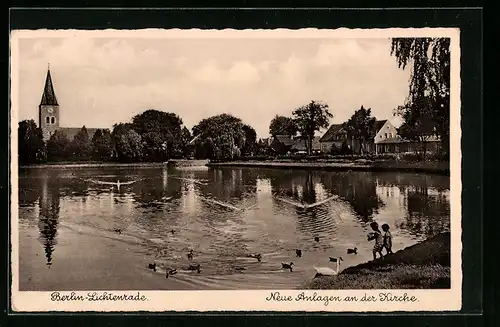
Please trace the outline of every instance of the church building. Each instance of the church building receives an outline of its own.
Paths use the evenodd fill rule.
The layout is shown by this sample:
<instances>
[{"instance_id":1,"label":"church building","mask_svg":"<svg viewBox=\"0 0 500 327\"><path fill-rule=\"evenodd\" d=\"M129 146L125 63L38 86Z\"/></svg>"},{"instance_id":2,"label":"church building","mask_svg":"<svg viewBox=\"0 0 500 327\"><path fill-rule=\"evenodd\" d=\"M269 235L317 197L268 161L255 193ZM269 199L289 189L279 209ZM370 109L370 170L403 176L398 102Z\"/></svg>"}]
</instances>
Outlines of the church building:
<instances>
[{"instance_id":1,"label":"church building","mask_svg":"<svg viewBox=\"0 0 500 327\"><path fill-rule=\"evenodd\" d=\"M61 127L60 124L61 110L54 91L54 88L49 67L47 74L43 93L39 108L39 122L38 126L41 128L43 135L43 141L48 141L55 131L59 131L64 132L70 141L73 139L76 134L80 131L82 127ZM90 141L98 128L90 128L86 127ZM105 128L101 128L102 131Z\"/></svg>"}]
</instances>

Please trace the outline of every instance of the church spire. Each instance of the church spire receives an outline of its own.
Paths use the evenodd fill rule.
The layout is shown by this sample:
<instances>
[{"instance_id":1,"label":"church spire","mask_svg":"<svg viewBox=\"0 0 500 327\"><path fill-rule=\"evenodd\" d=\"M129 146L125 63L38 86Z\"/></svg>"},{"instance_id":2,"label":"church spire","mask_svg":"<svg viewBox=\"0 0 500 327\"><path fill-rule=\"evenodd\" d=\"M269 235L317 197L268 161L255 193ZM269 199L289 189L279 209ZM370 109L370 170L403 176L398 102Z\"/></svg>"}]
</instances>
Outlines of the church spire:
<instances>
[{"instance_id":1,"label":"church spire","mask_svg":"<svg viewBox=\"0 0 500 327\"><path fill-rule=\"evenodd\" d=\"M58 106L58 103L55 94L51 77L50 70L50 65L49 63L47 74L44 90L41 101L40 105L54 105Z\"/></svg>"}]
</instances>

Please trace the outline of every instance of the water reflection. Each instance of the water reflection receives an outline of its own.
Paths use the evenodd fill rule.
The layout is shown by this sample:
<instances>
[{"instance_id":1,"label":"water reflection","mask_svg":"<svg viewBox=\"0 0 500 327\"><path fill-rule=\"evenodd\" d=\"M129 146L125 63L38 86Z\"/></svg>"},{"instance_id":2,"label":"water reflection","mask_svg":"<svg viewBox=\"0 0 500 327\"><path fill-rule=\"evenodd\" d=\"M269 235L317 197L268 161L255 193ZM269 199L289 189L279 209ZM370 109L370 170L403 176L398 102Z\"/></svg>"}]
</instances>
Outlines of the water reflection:
<instances>
[{"instance_id":1,"label":"water reflection","mask_svg":"<svg viewBox=\"0 0 500 327\"><path fill-rule=\"evenodd\" d=\"M40 234L39 240L43 244L46 258L46 264L50 266L52 264L53 254L57 240L57 230L58 226L60 209L59 180L57 177L52 174L44 174L40 180L41 182L41 187L39 201L39 219L38 226Z\"/></svg>"},{"instance_id":2,"label":"water reflection","mask_svg":"<svg viewBox=\"0 0 500 327\"><path fill-rule=\"evenodd\" d=\"M321 182L325 188L334 194L339 195L341 198L349 203L359 219L364 223L369 222L377 214L379 210L384 204L377 194L377 184L372 173L366 172L358 172L356 173L323 173L321 176Z\"/></svg>"},{"instance_id":3,"label":"water reflection","mask_svg":"<svg viewBox=\"0 0 500 327\"><path fill-rule=\"evenodd\" d=\"M187 249L194 249L197 262L203 266L204 275L222 275L235 273L233 267L249 263L244 261L247 253L262 253L265 259L262 264L251 266L254 273L270 273L280 269L280 261L294 258L294 249L300 248L307 254L300 260L309 268L331 255L343 255L346 248L358 247L360 253L355 260L369 260L372 243L366 242L367 223L373 220L391 225L396 250L432 235L449 230L450 218L449 177L394 173L344 172L312 172L296 170L238 169L181 170L153 167L147 168L112 168L68 170L62 169L31 169L20 171L19 212L21 239L28 240L31 231L36 232L45 250L47 264L64 261L66 256L79 254L78 245L90 238L98 243L104 239L118 242L116 253L122 251L138 253L139 257L177 267L186 264ZM116 181L138 181L120 188L88 182L89 179ZM106 258L108 248L92 244L98 253ZM312 208L307 206L332 198L337 197ZM62 231L64 236L70 238L69 242L59 240ZM301 278L299 274L286 278ZM362 258L363 253L367 253L369 258ZM319 237L321 241L315 242L314 237ZM78 238L74 243L70 237Z\"/></svg>"}]
</instances>

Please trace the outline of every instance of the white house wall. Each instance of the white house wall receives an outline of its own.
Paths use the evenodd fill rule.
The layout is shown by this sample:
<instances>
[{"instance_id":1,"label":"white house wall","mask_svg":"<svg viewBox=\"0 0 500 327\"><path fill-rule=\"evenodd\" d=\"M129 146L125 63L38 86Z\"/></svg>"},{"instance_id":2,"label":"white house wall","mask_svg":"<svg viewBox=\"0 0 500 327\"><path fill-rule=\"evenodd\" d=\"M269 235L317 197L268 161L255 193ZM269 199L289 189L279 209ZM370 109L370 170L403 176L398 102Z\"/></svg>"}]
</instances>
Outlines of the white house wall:
<instances>
[{"instance_id":1,"label":"white house wall","mask_svg":"<svg viewBox=\"0 0 500 327\"><path fill-rule=\"evenodd\" d=\"M397 131L396 129L389 120L387 120L380 130L377 133L375 137L374 143L378 143L383 140L388 139L395 138L397 135Z\"/></svg>"}]
</instances>

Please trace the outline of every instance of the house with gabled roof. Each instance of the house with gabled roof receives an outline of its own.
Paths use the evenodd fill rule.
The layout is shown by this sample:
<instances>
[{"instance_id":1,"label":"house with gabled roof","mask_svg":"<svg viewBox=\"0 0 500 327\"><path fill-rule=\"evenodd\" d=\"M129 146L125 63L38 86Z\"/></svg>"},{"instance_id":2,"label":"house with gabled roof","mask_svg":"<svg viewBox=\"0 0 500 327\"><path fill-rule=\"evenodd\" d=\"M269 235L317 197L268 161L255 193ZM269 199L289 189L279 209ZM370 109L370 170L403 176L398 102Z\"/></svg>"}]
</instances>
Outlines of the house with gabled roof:
<instances>
[{"instance_id":1,"label":"house with gabled roof","mask_svg":"<svg viewBox=\"0 0 500 327\"><path fill-rule=\"evenodd\" d=\"M343 128L343 124L332 124L327 131L319 141L321 143L323 152L330 152L333 145L334 145L340 149L344 143L347 145L349 149L356 153L360 152L360 146L358 141L348 136L347 131ZM374 138L369 140L363 144L363 152L368 153L377 153L377 149L382 147L377 148L377 144L391 141L388 140L400 140L396 129L389 120L376 120L374 128L376 132Z\"/></svg>"},{"instance_id":2,"label":"house with gabled roof","mask_svg":"<svg viewBox=\"0 0 500 327\"><path fill-rule=\"evenodd\" d=\"M347 133L343 127L343 124L332 124L322 137L317 141L320 143L320 147L321 151L326 153L330 152L333 145L340 149L344 143L348 143L348 138Z\"/></svg>"}]
</instances>

